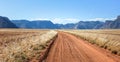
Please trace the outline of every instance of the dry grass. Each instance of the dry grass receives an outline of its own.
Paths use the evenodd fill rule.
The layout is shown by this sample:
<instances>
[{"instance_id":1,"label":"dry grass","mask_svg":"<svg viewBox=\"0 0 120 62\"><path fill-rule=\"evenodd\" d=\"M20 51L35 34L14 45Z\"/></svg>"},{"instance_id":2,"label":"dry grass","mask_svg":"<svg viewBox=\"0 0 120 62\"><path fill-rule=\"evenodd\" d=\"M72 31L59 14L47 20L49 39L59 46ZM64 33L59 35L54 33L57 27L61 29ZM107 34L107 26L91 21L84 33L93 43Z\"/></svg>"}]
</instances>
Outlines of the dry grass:
<instances>
[{"instance_id":1,"label":"dry grass","mask_svg":"<svg viewBox=\"0 0 120 62\"><path fill-rule=\"evenodd\" d=\"M15 29L1 29L0 32L0 62L25 62L31 59L31 58L36 57L36 59L39 58L41 51L45 49L47 42L51 40L53 37L57 35L57 32L56 31L42 30L32 30L18 29L19 30Z\"/></svg>"},{"instance_id":2,"label":"dry grass","mask_svg":"<svg viewBox=\"0 0 120 62\"><path fill-rule=\"evenodd\" d=\"M80 37L84 39L89 41L90 43L95 44L103 48L110 50L112 53L120 55L120 30L119 29L117 30L63 30L63 31L71 33Z\"/></svg>"}]
</instances>

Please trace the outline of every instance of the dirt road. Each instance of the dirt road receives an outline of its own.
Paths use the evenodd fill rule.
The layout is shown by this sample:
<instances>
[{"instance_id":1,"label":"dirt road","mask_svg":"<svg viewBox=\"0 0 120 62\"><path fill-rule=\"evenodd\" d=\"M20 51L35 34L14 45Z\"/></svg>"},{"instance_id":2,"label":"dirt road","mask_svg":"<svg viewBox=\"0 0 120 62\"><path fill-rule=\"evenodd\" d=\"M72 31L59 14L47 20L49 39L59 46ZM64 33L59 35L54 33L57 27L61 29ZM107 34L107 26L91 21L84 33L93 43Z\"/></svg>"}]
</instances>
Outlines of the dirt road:
<instances>
[{"instance_id":1,"label":"dirt road","mask_svg":"<svg viewBox=\"0 0 120 62\"><path fill-rule=\"evenodd\" d=\"M47 58L46 58L45 62L120 62L120 57L114 55L109 52L106 52L106 50L100 48L95 46L96 45L91 45L91 44L87 42L82 40L83 39L79 39L74 36L73 35L62 32L60 32L59 31L58 36L51 48L49 53L48 54Z\"/></svg>"}]
</instances>

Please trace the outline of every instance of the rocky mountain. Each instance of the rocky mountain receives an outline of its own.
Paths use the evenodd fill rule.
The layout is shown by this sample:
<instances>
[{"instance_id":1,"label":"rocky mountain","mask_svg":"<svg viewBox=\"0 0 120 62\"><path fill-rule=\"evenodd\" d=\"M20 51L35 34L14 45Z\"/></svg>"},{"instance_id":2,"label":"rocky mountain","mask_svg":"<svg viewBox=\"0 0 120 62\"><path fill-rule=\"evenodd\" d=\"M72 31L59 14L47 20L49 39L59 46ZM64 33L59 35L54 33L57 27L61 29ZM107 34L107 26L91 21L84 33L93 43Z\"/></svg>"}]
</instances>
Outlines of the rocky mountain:
<instances>
[{"instance_id":1,"label":"rocky mountain","mask_svg":"<svg viewBox=\"0 0 120 62\"><path fill-rule=\"evenodd\" d=\"M111 27L110 26L113 21L111 20L106 20L104 24L103 25L102 27L101 25L101 29L110 29Z\"/></svg>"},{"instance_id":2,"label":"rocky mountain","mask_svg":"<svg viewBox=\"0 0 120 62\"><path fill-rule=\"evenodd\" d=\"M74 23L69 23L67 24L54 24L60 29L74 29L74 28L76 24Z\"/></svg>"},{"instance_id":3,"label":"rocky mountain","mask_svg":"<svg viewBox=\"0 0 120 62\"><path fill-rule=\"evenodd\" d=\"M97 29L101 27L101 26L98 25L103 24L105 23L98 21L81 21L77 23L73 23L63 24L53 24L51 21L47 20L40 20L36 21L38 20L34 21L22 20L12 20L12 22L21 28L26 28L39 29Z\"/></svg>"},{"instance_id":4,"label":"rocky mountain","mask_svg":"<svg viewBox=\"0 0 120 62\"><path fill-rule=\"evenodd\" d=\"M12 20L12 22L21 28L25 28L38 29L57 29L58 27L50 21L48 20L38 20L34 21L22 20Z\"/></svg>"},{"instance_id":5,"label":"rocky mountain","mask_svg":"<svg viewBox=\"0 0 120 62\"><path fill-rule=\"evenodd\" d=\"M10 20L6 17L0 17L0 27L8 27L6 28L11 27L16 27L17 26L21 28L37 29L120 29L120 16L118 16L117 19L113 20L115 21L111 20L106 20L106 22L96 21L79 21L78 23L74 23L62 24L55 24L53 23L49 20L37 20L33 21L25 20L12 20L12 22L10 22Z\"/></svg>"},{"instance_id":6,"label":"rocky mountain","mask_svg":"<svg viewBox=\"0 0 120 62\"><path fill-rule=\"evenodd\" d=\"M101 26L102 25L105 23L98 21L81 21L79 22L75 25L76 30L77 29L99 29Z\"/></svg>"},{"instance_id":7,"label":"rocky mountain","mask_svg":"<svg viewBox=\"0 0 120 62\"><path fill-rule=\"evenodd\" d=\"M103 26L100 28L105 29L120 29L120 16L118 16L117 19L116 19L113 21L110 20L105 22Z\"/></svg>"},{"instance_id":8,"label":"rocky mountain","mask_svg":"<svg viewBox=\"0 0 120 62\"><path fill-rule=\"evenodd\" d=\"M120 27L120 16L118 16L116 20L115 20L110 24L110 28L115 29L119 29Z\"/></svg>"},{"instance_id":9,"label":"rocky mountain","mask_svg":"<svg viewBox=\"0 0 120 62\"><path fill-rule=\"evenodd\" d=\"M0 28L19 28L14 24L6 17L0 16Z\"/></svg>"}]
</instances>

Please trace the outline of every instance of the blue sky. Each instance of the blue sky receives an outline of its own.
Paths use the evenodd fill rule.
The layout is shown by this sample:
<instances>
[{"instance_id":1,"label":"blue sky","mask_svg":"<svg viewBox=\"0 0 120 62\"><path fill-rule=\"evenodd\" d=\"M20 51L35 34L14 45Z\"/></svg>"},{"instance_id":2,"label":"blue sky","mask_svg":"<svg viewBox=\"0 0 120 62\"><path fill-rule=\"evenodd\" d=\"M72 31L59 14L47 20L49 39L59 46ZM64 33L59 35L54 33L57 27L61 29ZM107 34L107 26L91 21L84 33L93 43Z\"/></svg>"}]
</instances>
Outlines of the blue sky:
<instances>
[{"instance_id":1,"label":"blue sky","mask_svg":"<svg viewBox=\"0 0 120 62\"><path fill-rule=\"evenodd\" d=\"M120 0L0 0L0 16L6 16L10 18L11 19L26 19L30 20L45 19L52 20L52 22L57 23L70 23L74 22L73 23L77 22L81 20L101 20L112 19L116 17L118 16L116 15L120 15Z\"/></svg>"}]
</instances>

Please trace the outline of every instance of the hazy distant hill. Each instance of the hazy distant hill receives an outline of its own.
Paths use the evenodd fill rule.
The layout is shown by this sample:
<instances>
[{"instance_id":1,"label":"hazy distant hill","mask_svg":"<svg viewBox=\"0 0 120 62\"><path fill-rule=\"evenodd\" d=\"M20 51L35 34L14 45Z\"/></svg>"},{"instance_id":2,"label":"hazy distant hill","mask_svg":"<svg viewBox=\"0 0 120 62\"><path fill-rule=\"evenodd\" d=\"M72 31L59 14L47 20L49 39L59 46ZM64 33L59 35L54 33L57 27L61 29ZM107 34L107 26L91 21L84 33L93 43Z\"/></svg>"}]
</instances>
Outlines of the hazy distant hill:
<instances>
[{"instance_id":1,"label":"hazy distant hill","mask_svg":"<svg viewBox=\"0 0 120 62\"><path fill-rule=\"evenodd\" d=\"M12 20L12 22L21 28L26 28L39 29L57 29L58 27L50 21L48 20L40 20L36 21L38 20L34 21L22 20Z\"/></svg>"},{"instance_id":2,"label":"hazy distant hill","mask_svg":"<svg viewBox=\"0 0 120 62\"><path fill-rule=\"evenodd\" d=\"M100 28L105 29L120 29L120 16L118 16L117 19L116 19L113 21L110 20L105 22L103 26Z\"/></svg>"},{"instance_id":3,"label":"hazy distant hill","mask_svg":"<svg viewBox=\"0 0 120 62\"><path fill-rule=\"evenodd\" d=\"M120 16L118 16L116 20L115 20L110 24L110 28L116 29L117 27L117 29L120 28Z\"/></svg>"},{"instance_id":4,"label":"hazy distant hill","mask_svg":"<svg viewBox=\"0 0 120 62\"><path fill-rule=\"evenodd\" d=\"M102 24L104 25L100 27L103 29L110 29L110 26L113 21L111 20L106 20L104 24Z\"/></svg>"},{"instance_id":5,"label":"hazy distant hill","mask_svg":"<svg viewBox=\"0 0 120 62\"><path fill-rule=\"evenodd\" d=\"M39 21L35 20L37 21L22 20L13 20L11 21L19 27L22 28L38 29L119 29L120 27L120 16L118 16L117 19L113 20L115 21L110 20L106 20L106 22L96 21L79 21L78 23L74 23L62 24L55 24L53 23L49 20L37 20Z\"/></svg>"},{"instance_id":6,"label":"hazy distant hill","mask_svg":"<svg viewBox=\"0 0 120 62\"><path fill-rule=\"evenodd\" d=\"M74 29L74 28L76 24L74 23L69 23L67 24L54 24L60 29Z\"/></svg>"},{"instance_id":7,"label":"hazy distant hill","mask_svg":"<svg viewBox=\"0 0 120 62\"><path fill-rule=\"evenodd\" d=\"M102 26L97 26L104 23L103 22L97 21L81 21L77 23L73 23L63 24L54 24L50 21L44 20L39 21L41 20L37 21L33 21L23 20L13 20L12 22L14 23L21 28L30 28L37 29L35 28L40 29L97 29L101 27Z\"/></svg>"},{"instance_id":8,"label":"hazy distant hill","mask_svg":"<svg viewBox=\"0 0 120 62\"><path fill-rule=\"evenodd\" d=\"M17 26L10 21L7 17L0 16L0 28L17 28Z\"/></svg>"},{"instance_id":9,"label":"hazy distant hill","mask_svg":"<svg viewBox=\"0 0 120 62\"><path fill-rule=\"evenodd\" d=\"M77 29L98 29L102 26L99 26L104 24L105 23L98 21L81 21L77 23L75 27Z\"/></svg>"},{"instance_id":10,"label":"hazy distant hill","mask_svg":"<svg viewBox=\"0 0 120 62\"><path fill-rule=\"evenodd\" d=\"M64 29L99 29L104 23L105 22L95 21L81 21L77 23L73 23L63 24L65 25L61 24L56 24L59 28Z\"/></svg>"}]
</instances>

